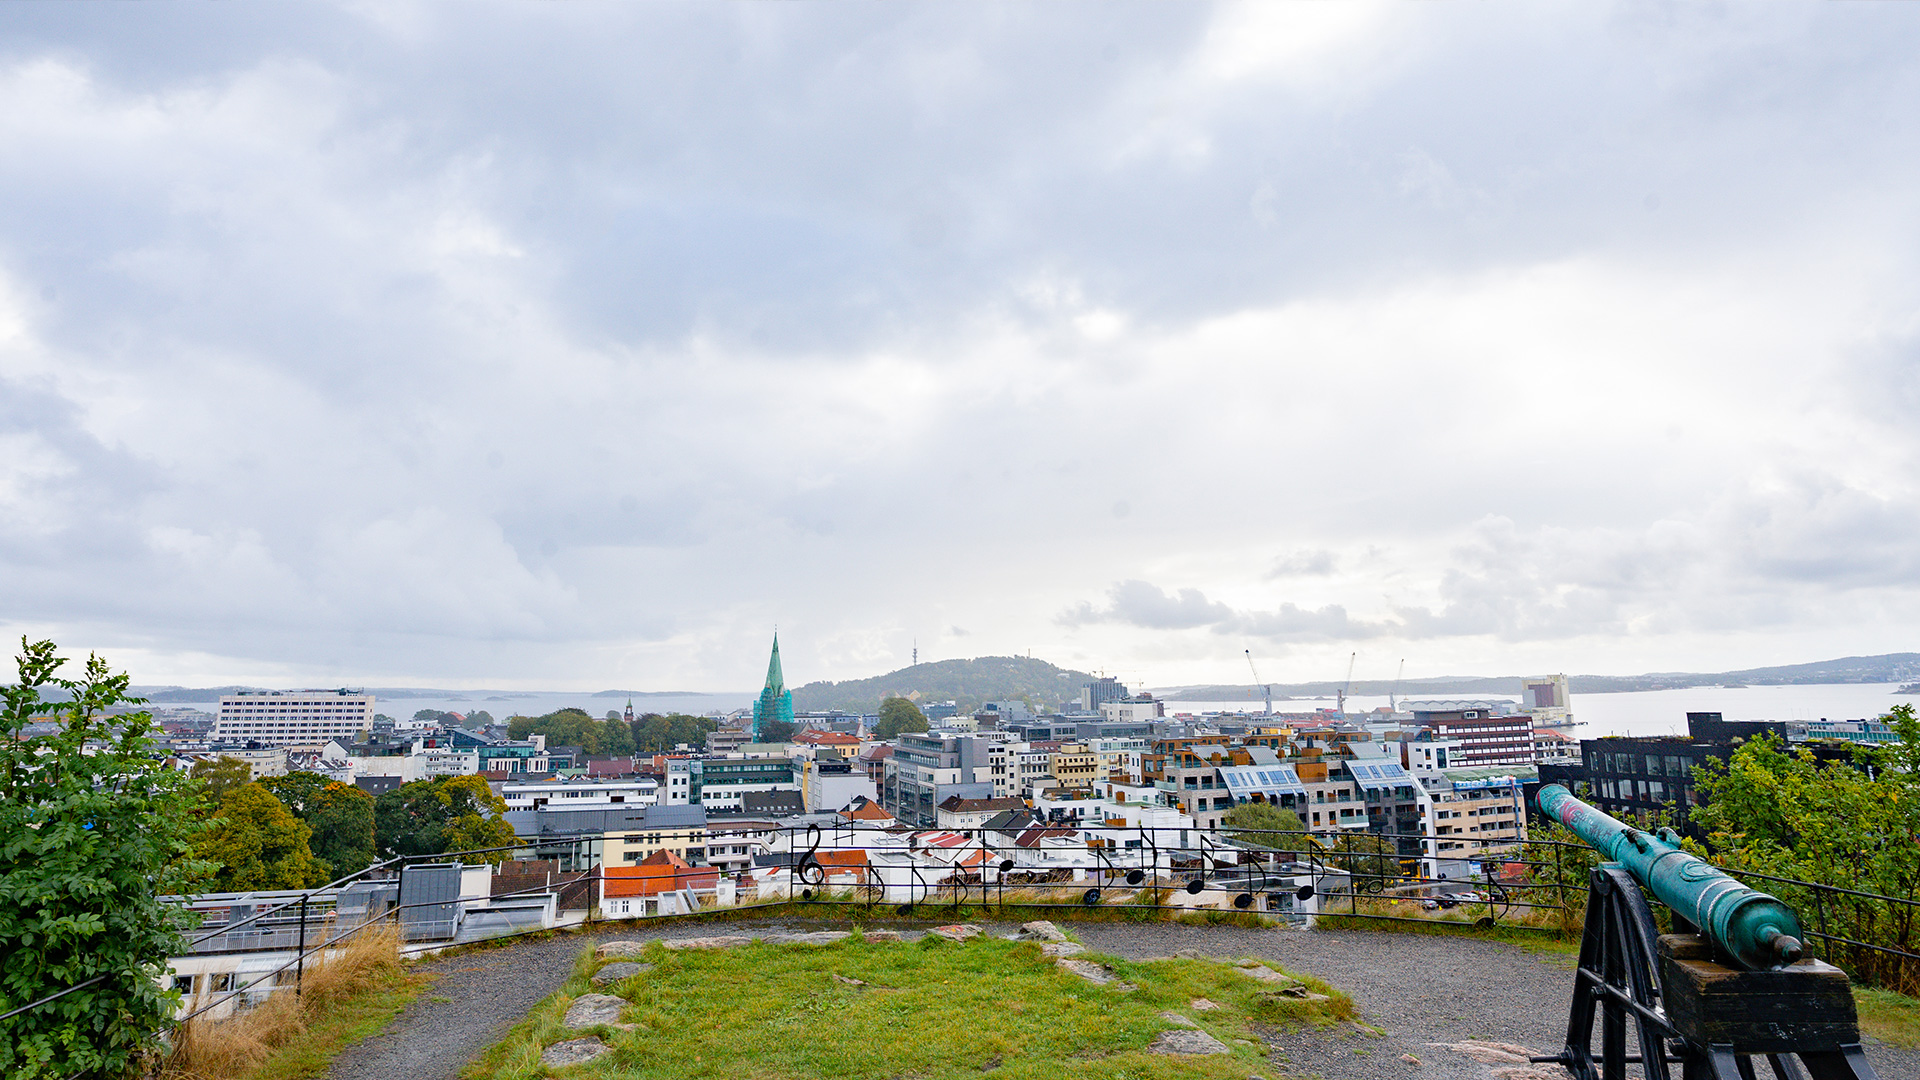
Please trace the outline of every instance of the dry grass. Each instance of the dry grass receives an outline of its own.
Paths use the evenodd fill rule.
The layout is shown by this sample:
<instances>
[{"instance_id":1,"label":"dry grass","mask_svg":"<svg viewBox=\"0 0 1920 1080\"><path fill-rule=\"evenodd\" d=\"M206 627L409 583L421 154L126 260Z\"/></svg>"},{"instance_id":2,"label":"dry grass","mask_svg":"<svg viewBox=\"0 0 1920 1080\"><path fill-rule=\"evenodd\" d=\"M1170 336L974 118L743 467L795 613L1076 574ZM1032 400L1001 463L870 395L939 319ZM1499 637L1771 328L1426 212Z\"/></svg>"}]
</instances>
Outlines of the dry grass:
<instances>
[{"instance_id":1,"label":"dry grass","mask_svg":"<svg viewBox=\"0 0 1920 1080\"><path fill-rule=\"evenodd\" d=\"M424 980L406 976L399 957L397 931L384 925L354 934L331 957L308 959L299 997L290 988L277 990L260 1006L217 1021L199 1017L185 1024L159 1074L160 1080L231 1080L252 1074L288 1077L317 1074L340 1048L366 1032L359 1029L374 1021L381 1025L412 997Z\"/></svg>"}]
</instances>

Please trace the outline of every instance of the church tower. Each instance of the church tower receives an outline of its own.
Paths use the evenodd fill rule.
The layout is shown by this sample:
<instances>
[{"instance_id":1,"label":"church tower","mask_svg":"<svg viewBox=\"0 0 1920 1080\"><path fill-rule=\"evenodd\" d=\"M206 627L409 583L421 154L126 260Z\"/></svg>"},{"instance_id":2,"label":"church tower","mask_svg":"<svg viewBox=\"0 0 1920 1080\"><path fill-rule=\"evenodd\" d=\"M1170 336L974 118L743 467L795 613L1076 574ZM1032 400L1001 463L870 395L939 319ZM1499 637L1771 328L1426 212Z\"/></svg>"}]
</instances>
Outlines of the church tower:
<instances>
[{"instance_id":1,"label":"church tower","mask_svg":"<svg viewBox=\"0 0 1920 1080\"><path fill-rule=\"evenodd\" d=\"M629 698L626 705L624 713L624 722L629 725L633 724L635 717L631 698Z\"/></svg>"},{"instance_id":2,"label":"church tower","mask_svg":"<svg viewBox=\"0 0 1920 1080\"><path fill-rule=\"evenodd\" d=\"M778 642L777 631L774 636L771 656L765 685L753 709L752 740L761 743L766 726L776 720L792 725L794 717L794 711L791 692L785 687Z\"/></svg>"}]
</instances>

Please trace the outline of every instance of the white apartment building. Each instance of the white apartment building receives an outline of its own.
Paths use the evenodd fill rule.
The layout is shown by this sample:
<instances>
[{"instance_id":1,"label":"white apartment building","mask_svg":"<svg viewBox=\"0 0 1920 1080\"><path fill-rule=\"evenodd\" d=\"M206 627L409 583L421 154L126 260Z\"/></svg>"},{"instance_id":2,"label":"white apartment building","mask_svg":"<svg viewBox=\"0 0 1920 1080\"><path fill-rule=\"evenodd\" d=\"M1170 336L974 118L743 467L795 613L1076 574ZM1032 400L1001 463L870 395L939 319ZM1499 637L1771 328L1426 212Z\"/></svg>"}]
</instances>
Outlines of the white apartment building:
<instances>
[{"instance_id":1,"label":"white apartment building","mask_svg":"<svg viewBox=\"0 0 1920 1080\"><path fill-rule=\"evenodd\" d=\"M375 698L371 695L342 690L250 691L221 697L211 738L217 740L255 740L273 746L320 746L331 740L348 746L372 726Z\"/></svg>"},{"instance_id":2,"label":"white apartment building","mask_svg":"<svg viewBox=\"0 0 1920 1080\"><path fill-rule=\"evenodd\" d=\"M572 780L508 780L501 785L500 793L509 810L528 810L546 808L557 810L590 809L607 809L617 806L645 806L659 803L659 784L652 778L629 778L598 780L580 778Z\"/></svg>"}]
</instances>

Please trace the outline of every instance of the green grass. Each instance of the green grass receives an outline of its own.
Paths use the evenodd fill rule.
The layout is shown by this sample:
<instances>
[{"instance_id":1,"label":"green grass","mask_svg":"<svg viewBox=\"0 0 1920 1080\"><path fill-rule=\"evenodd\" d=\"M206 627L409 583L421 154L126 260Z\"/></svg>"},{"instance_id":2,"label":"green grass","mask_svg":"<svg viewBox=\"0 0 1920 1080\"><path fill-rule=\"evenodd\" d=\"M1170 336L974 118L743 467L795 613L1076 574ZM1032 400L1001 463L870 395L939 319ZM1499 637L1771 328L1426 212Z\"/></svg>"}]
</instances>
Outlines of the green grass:
<instances>
[{"instance_id":1,"label":"green grass","mask_svg":"<svg viewBox=\"0 0 1920 1080\"><path fill-rule=\"evenodd\" d=\"M1888 1044L1910 1050L1920 1049L1920 1000L1888 991L1855 987L1854 991L1861 1031Z\"/></svg>"},{"instance_id":2,"label":"green grass","mask_svg":"<svg viewBox=\"0 0 1920 1080\"><path fill-rule=\"evenodd\" d=\"M308 1023L304 1032L273 1050L257 1068L246 1074L246 1080L306 1080L324 1075L333 1059L349 1046L383 1030L432 978L425 975L392 974L379 980L373 987L332 1002Z\"/></svg>"},{"instance_id":3,"label":"green grass","mask_svg":"<svg viewBox=\"0 0 1920 1080\"><path fill-rule=\"evenodd\" d=\"M968 942L870 943L856 937L832 946L754 945L730 949L669 951L655 944L645 958L654 968L611 989L631 1002L624 1018L634 1030L594 1029L615 1052L564 1074L612 1080L796 1080L808 1078L952 1080L990 1075L997 1080L1052 1080L1065 1075L1111 1080L1244 1077L1270 1071L1259 1030L1351 1017L1351 1001L1311 977L1301 980L1332 999L1318 1004L1261 993L1271 989L1225 964L1187 959L1146 963L1099 957L1136 991L1093 986L1044 959L1037 945L981 937ZM544 1046L583 1034L561 1026L567 1004L590 989L587 976L600 965L587 952L569 982L467 1071L470 1080L516 1080L551 1074L538 1060ZM1234 1049L1231 1054L1178 1058L1142 1052L1157 1034L1175 1027L1158 1014L1178 1010ZM1223 1005L1218 1011L1195 1011L1190 1003L1201 996Z\"/></svg>"},{"instance_id":4,"label":"green grass","mask_svg":"<svg viewBox=\"0 0 1920 1080\"><path fill-rule=\"evenodd\" d=\"M940 902L918 904L906 915L898 914L898 904L865 904L854 890L819 900L774 900L713 909L672 917L678 923L778 918L841 919L873 924L904 922L920 924L961 922L1050 920L1057 922L1175 922L1241 926L1253 928L1275 925L1272 918L1251 912L1180 908L1154 904L1151 889L1134 894L1129 889L1110 890L1108 895L1139 898L1091 905L1069 902L1064 895L1046 903L1028 902L1010 890L1005 904L970 902L956 907Z\"/></svg>"}]
</instances>

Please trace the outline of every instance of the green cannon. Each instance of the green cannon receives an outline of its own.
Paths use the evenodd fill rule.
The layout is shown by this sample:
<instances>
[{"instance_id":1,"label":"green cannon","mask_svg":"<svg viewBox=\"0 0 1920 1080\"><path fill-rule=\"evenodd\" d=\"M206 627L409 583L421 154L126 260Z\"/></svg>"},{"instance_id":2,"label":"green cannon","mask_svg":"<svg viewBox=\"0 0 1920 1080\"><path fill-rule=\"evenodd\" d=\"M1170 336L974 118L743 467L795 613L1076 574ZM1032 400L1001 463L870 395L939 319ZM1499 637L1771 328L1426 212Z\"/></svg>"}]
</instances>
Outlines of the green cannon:
<instances>
[{"instance_id":1,"label":"green cannon","mask_svg":"<svg viewBox=\"0 0 1920 1080\"><path fill-rule=\"evenodd\" d=\"M1565 786L1550 783L1538 791L1539 808L1625 869L1676 914L1697 928L1719 953L1747 971L1776 970L1801 959L1805 934L1794 911L1775 897L1755 891L1671 842L1672 833L1663 838L1620 822L1574 796Z\"/></svg>"},{"instance_id":2,"label":"green cannon","mask_svg":"<svg viewBox=\"0 0 1920 1080\"><path fill-rule=\"evenodd\" d=\"M1754 1080L1756 1061L1766 1059L1778 1080L1873 1080L1875 1073L1861 1045L1852 991L1845 971L1803 955L1805 933L1794 911L1775 897L1756 891L1682 849L1670 830L1656 835L1610 817L1572 795L1564 785L1547 784L1536 795L1540 811L1563 824L1609 859L1591 871L1566 1041L1560 1055L1532 1059L1559 1063L1578 1080L1627 1080L1630 1064L1647 1080L1669 1080L1677 1064L1685 1080ZM1643 889L1672 911L1673 933L1661 934ZM1630 1055L1629 1024L1636 1030L1639 1053ZM1597 1020L1601 1043L1597 1055L1592 1045Z\"/></svg>"}]
</instances>

